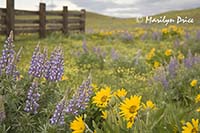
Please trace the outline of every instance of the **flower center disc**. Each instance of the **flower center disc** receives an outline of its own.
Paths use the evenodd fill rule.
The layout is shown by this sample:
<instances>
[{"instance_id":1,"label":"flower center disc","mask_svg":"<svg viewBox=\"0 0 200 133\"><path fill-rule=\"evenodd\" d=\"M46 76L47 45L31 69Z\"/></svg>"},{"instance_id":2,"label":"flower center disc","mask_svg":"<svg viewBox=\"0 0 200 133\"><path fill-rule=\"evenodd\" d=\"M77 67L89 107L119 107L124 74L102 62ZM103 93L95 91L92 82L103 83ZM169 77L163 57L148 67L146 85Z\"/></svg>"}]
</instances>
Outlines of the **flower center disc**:
<instances>
[{"instance_id":1,"label":"flower center disc","mask_svg":"<svg viewBox=\"0 0 200 133\"><path fill-rule=\"evenodd\" d=\"M102 102L106 102L107 98L107 96L103 96L101 99Z\"/></svg>"},{"instance_id":2,"label":"flower center disc","mask_svg":"<svg viewBox=\"0 0 200 133\"><path fill-rule=\"evenodd\" d=\"M129 110L130 113L134 113L136 109L136 105L135 107L134 105L130 107Z\"/></svg>"}]
</instances>

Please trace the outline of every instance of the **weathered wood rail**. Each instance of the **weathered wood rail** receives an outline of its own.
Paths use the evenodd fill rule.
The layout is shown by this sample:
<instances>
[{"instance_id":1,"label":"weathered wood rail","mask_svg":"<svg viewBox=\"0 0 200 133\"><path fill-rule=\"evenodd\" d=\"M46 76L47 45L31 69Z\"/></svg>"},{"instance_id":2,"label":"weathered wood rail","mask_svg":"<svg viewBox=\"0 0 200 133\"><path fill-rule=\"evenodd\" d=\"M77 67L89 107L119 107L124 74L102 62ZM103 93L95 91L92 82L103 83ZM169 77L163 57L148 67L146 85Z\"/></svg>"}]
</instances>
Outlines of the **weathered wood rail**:
<instances>
[{"instance_id":1,"label":"weathered wood rail","mask_svg":"<svg viewBox=\"0 0 200 133\"><path fill-rule=\"evenodd\" d=\"M85 9L83 9L79 11L70 11L67 6L64 6L62 11L48 11L47 12L45 3L40 3L39 7L39 11L31 11L14 9L14 0L7 0L7 7L5 8L0 8L0 34L4 34L8 35L12 29L12 32L13 30L16 36L16 34L27 33L39 33L40 38L44 38L46 36L47 32L60 31L61 31L65 34L67 34L71 32L80 32L84 33L85 31L85 25L86 13Z\"/></svg>"}]
</instances>

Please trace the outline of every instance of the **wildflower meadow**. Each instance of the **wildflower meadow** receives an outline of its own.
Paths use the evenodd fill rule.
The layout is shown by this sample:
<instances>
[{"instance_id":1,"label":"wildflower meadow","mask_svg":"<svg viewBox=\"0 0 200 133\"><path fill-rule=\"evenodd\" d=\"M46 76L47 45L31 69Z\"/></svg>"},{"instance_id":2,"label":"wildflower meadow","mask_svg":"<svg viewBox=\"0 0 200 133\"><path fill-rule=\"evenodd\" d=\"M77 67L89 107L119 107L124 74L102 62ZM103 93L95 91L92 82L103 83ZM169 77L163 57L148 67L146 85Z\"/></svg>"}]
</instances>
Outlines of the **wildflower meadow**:
<instances>
[{"instance_id":1,"label":"wildflower meadow","mask_svg":"<svg viewBox=\"0 0 200 133\"><path fill-rule=\"evenodd\" d=\"M92 133L200 133L200 127L200 44L200 29L198 25L189 26L177 25L160 26L152 25L142 26L144 25L133 26L134 21L129 20L117 19L101 16L105 21L92 20L94 15L89 14L87 19L87 30L85 34L78 34L74 33L67 35L63 35L60 33L49 33L46 38L40 40L36 34L23 34L16 36L13 40L13 31L11 31L9 37L1 36L0 39L1 44L0 67L0 132L19 133ZM108 27L107 21L119 21ZM120 21L126 23L129 27L123 25L119 26Z\"/></svg>"}]
</instances>

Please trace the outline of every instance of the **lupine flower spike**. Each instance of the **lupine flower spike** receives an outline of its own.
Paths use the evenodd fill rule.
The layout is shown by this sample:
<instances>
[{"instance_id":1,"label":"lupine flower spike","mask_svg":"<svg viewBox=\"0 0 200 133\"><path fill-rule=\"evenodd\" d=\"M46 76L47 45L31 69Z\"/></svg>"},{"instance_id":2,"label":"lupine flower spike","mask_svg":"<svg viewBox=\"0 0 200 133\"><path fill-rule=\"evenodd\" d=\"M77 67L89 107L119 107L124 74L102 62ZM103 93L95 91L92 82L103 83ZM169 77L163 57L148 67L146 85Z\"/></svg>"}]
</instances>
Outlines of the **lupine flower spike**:
<instances>
[{"instance_id":1,"label":"lupine flower spike","mask_svg":"<svg viewBox=\"0 0 200 133\"><path fill-rule=\"evenodd\" d=\"M87 106L91 96L92 92L91 81L91 77L89 76L87 80L82 83L81 85L74 94L71 100L70 100L68 105L67 106L65 111L69 114L78 115L80 112L85 110Z\"/></svg>"},{"instance_id":2,"label":"lupine flower spike","mask_svg":"<svg viewBox=\"0 0 200 133\"><path fill-rule=\"evenodd\" d=\"M63 99L56 105L56 108L53 115L50 119L50 124L54 125L55 124L61 125L65 124L64 118L66 105L66 101L68 97L68 96L71 92L71 89L67 89L65 93L65 95Z\"/></svg>"},{"instance_id":3,"label":"lupine flower spike","mask_svg":"<svg viewBox=\"0 0 200 133\"><path fill-rule=\"evenodd\" d=\"M41 78L44 72L46 59L47 55L47 51L45 48L43 53L40 52L39 45L37 45L34 52L33 53L32 59L30 65L31 63L29 70L29 75L32 75L34 77Z\"/></svg>"},{"instance_id":4,"label":"lupine flower spike","mask_svg":"<svg viewBox=\"0 0 200 133\"><path fill-rule=\"evenodd\" d=\"M26 104L24 110L27 112L35 114L37 113L37 110L39 106L38 102L39 100L40 95L38 91L38 83L35 81L33 81L31 86L29 90L28 89Z\"/></svg>"},{"instance_id":5,"label":"lupine flower spike","mask_svg":"<svg viewBox=\"0 0 200 133\"><path fill-rule=\"evenodd\" d=\"M61 125L65 124L64 118L64 114L65 114L64 110L66 106L66 102L65 99L62 99L56 106L56 108L53 115L50 120L50 122L53 126L53 124L57 124Z\"/></svg>"},{"instance_id":6,"label":"lupine flower spike","mask_svg":"<svg viewBox=\"0 0 200 133\"><path fill-rule=\"evenodd\" d=\"M11 31L9 36L5 42L4 47L2 51L2 57L0 59L0 74L1 76L4 70L5 72L5 74L11 76L13 76L15 80L16 80L19 75L19 73L16 68L16 63L19 61L20 55L22 49L21 47L16 56L16 52L14 51L13 36L13 32Z\"/></svg>"},{"instance_id":7,"label":"lupine flower spike","mask_svg":"<svg viewBox=\"0 0 200 133\"><path fill-rule=\"evenodd\" d=\"M54 50L51 55L50 60L45 63L45 68L44 77L47 79L45 80L52 81L60 81L62 78L64 71L64 58L62 50L59 48L58 48Z\"/></svg>"}]
</instances>

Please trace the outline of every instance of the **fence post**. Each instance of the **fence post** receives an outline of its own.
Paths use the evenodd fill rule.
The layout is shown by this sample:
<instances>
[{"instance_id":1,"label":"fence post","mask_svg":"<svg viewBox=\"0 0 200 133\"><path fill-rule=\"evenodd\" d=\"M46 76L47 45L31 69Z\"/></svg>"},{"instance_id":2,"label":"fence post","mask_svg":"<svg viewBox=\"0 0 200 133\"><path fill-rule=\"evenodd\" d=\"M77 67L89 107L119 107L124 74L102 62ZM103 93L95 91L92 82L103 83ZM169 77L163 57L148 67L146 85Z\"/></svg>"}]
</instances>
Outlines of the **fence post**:
<instances>
[{"instance_id":1,"label":"fence post","mask_svg":"<svg viewBox=\"0 0 200 133\"><path fill-rule=\"evenodd\" d=\"M8 36L11 31L12 30L14 34L14 29L15 31L14 26L15 17L14 12L14 0L7 0L7 4L6 7L7 5L6 18L6 35ZM14 39L14 35L13 33L13 37Z\"/></svg>"},{"instance_id":2,"label":"fence post","mask_svg":"<svg viewBox=\"0 0 200 133\"><path fill-rule=\"evenodd\" d=\"M40 27L39 31L40 29L39 34L40 38L44 38L46 35L46 7L45 3L40 3L39 10Z\"/></svg>"},{"instance_id":3,"label":"fence post","mask_svg":"<svg viewBox=\"0 0 200 133\"><path fill-rule=\"evenodd\" d=\"M80 22L80 32L84 33L85 31L85 26L86 14L86 10L85 9L81 9L81 13Z\"/></svg>"},{"instance_id":4,"label":"fence post","mask_svg":"<svg viewBox=\"0 0 200 133\"><path fill-rule=\"evenodd\" d=\"M63 32L64 34L68 34L68 8L69 7L65 6L63 8Z\"/></svg>"}]
</instances>

